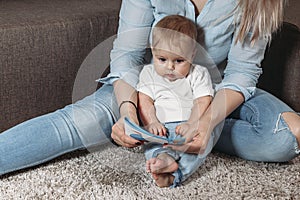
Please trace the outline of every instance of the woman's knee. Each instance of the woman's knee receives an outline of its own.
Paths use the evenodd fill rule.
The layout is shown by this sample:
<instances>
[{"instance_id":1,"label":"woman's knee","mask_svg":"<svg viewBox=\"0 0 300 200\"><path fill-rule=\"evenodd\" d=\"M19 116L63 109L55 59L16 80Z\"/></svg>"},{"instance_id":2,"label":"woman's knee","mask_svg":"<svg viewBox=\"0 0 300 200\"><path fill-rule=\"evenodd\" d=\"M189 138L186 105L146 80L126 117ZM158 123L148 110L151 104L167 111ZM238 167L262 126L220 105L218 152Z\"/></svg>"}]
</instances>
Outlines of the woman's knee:
<instances>
[{"instance_id":1,"label":"woman's knee","mask_svg":"<svg viewBox=\"0 0 300 200\"><path fill-rule=\"evenodd\" d=\"M293 112L285 112L281 114L283 115L282 116L284 120L287 124L292 133L294 134L297 140L299 147L300 145L300 116L297 114Z\"/></svg>"}]
</instances>

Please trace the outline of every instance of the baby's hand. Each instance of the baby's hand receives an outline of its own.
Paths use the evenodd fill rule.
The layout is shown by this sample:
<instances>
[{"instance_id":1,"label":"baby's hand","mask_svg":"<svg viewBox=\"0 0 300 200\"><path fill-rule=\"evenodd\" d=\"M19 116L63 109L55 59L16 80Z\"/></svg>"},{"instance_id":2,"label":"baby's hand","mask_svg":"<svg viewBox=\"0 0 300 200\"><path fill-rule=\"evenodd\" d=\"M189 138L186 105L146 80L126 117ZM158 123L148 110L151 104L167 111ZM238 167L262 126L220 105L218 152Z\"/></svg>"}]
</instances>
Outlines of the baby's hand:
<instances>
[{"instance_id":1,"label":"baby's hand","mask_svg":"<svg viewBox=\"0 0 300 200\"><path fill-rule=\"evenodd\" d=\"M158 122L153 122L155 123L152 123L148 125L145 127L147 130L155 135L164 136L166 136L166 132L167 132L165 127L163 126L164 125Z\"/></svg>"},{"instance_id":2,"label":"baby's hand","mask_svg":"<svg viewBox=\"0 0 300 200\"><path fill-rule=\"evenodd\" d=\"M175 130L176 134L181 135L183 136L187 134L188 130L191 128L191 124L184 122L186 123L184 123L177 125Z\"/></svg>"}]
</instances>

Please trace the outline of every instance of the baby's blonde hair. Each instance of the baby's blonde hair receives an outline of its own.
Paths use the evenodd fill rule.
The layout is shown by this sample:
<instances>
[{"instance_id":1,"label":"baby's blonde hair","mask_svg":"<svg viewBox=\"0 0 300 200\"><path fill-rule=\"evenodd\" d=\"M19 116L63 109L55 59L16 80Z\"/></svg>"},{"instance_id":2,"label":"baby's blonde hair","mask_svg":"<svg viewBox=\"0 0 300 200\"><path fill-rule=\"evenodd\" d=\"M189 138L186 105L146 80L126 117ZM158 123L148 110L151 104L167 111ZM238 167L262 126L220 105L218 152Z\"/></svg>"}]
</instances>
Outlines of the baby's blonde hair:
<instances>
[{"instance_id":1,"label":"baby's blonde hair","mask_svg":"<svg viewBox=\"0 0 300 200\"><path fill-rule=\"evenodd\" d=\"M170 36L174 34L175 34L176 37L178 32L188 36L193 39L196 39L197 35L197 29L195 23L187 18L183 16L177 15L171 15L167 16L162 19L155 25L153 37L154 40L160 38L155 38L155 36L161 37L162 36L170 38ZM166 29L174 31L174 32L169 32L166 34L164 34L164 29ZM170 33L172 34L170 35L169 35Z\"/></svg>"},{"instance_id":2,"label":"baby's blonde hair","mask_svg":"<svg viewBox=\"0 0 300 200\"><path fill-rule=\"evenodd\" d=\"M152 36L152 47L155 49L160 49L170 51L176 54L181 56L185 56L189 52L193 52L196 46L197 30L196 23L183 16L177 15L170 15L165 17L158 22L153 29Z\"/></svg>"},{"instance_id":3,"label":"baby's blonde hair","mask_svg":"<svg viewBox=\"0 0 300 200\"><path fill-rule=\"evenodd\" d=\"M240 15L240 27L237 38L238 41L243 42L248 32L253 32L251 42L255 42L260 36L266 37L270 40L273 32L275 32L280 26L283 20L283 13L285 4L287 0L238 0L238 4L236 8Z\"/></svg>"}]
</instances>

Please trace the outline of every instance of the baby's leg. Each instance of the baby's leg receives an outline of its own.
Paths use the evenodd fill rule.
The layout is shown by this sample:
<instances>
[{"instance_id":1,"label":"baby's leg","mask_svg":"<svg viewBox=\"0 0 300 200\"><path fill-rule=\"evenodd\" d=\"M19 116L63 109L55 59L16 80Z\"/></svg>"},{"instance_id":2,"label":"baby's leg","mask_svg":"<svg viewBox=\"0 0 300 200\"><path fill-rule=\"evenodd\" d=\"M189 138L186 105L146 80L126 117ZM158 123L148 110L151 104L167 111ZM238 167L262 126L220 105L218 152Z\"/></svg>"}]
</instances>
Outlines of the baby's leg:
<instances>
[{"instance_id":1,"label":"baby's leg","mask_svg":"<svg viewBox=\"0 0 300 200\"><path fill-rule=\"evenodd\" d=\"M178 170L176 171L172 174L175 178L173 181L173 186L175 187L181 185L181 183L188 179L191 175L197 171L201 165L203 165L214 144L214 142L215 132L213 132L208 142L207 147L204 153L202 154L192 154L183 152L179 153L180 159L178 162Z\"/></svg>"},{"instance_id":2,"label":"baby's leg","mask_svg":"<svg viewBox=\"0 0 300 200\"><path fill-rule=\"evenodd\" d=\"M171 149L167 148L163 148L162 145L153 143L149 143L145 145L145 154L147 162L146 163L146 168L147 172L151 173L153 178L158 186L161 187L167 187L173 185L173 180L177 177L175 174L177 170L178 172L178 165L177 161L179 158L179 154ZM165 126L168 130L169 134L169 137L175 137L175 128L178 124L178 122L173 122L175 123L169 123L165 124Z\"/></svg>"},{"instance_id":3,"label":"baby's leg","mask_svg":"<svg viewBox=\"0 0 300 200\"><path fill-rule=\"evenodd\" d=\"M154 143L148 143L144 145L145 151L144 151L147 162L146 160L146 170L147 172L152 174L152 176L156 183L159 187L167 187L173 184L174 176L171 174L178 169L178 165L176 161L178 154L177 154L170 149L166 149L162 147L162 145Z\"/></svg>"},{"instance_id":4,"label":"baby's leg","mask_svg":"<svg viewBox=\"0 0 300 200\"><path fill-rule=\"evenodd\" d=\"M160 144L150 142L152 143L148 143L144 146L145 148L145 156L147 161L146 164L146 171L150 173L160 174L165 173L170 173L175 171L178 169L178 165L176 161L179 157L178 153L175 152L169 148L165 148ZM168 129L169 136L174 137L175 133L175 127L179 124L177 123L169 123L164 125Z\"/></svg>"}]
</instances>

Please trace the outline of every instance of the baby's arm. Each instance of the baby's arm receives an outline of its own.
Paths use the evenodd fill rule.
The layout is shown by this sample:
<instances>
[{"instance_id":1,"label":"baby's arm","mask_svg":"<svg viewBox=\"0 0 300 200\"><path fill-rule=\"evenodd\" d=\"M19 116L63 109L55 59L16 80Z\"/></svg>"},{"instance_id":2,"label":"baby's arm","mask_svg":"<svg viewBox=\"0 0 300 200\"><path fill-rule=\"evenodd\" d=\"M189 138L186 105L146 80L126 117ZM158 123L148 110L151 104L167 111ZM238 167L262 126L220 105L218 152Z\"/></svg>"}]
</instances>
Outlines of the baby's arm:
<instances>
[{"instance_id":1,"label":"baby's arm","mask_svg":"<svg viewBox=\"0 0 300 200\"><path fill-rule=\"evenodd\" d=\"M200 97L195 99L193 103L192 111L190 116L187 122L181 124L176 127L176 133L184 136L191 127L193 123L194 122L200 119L201 117L205 112L209 106L212 100L212 96L208 95L206 96Z\"/></svg>"},{"instance_id":2,"label":"baby's arm","mask_svg":"<svg viewBox=\"0 0 300 200\"><path fill-rule=\"evenodd\" d=\"M152 98L151 98L147 95L141 92L138 92L138 97L139 113L142 121L144 125L147 130L155 135L164 136L166 136L166 129L159 121L156 116L156 111L154 106L154 102Z\"/></svg>"}]
</instances>

